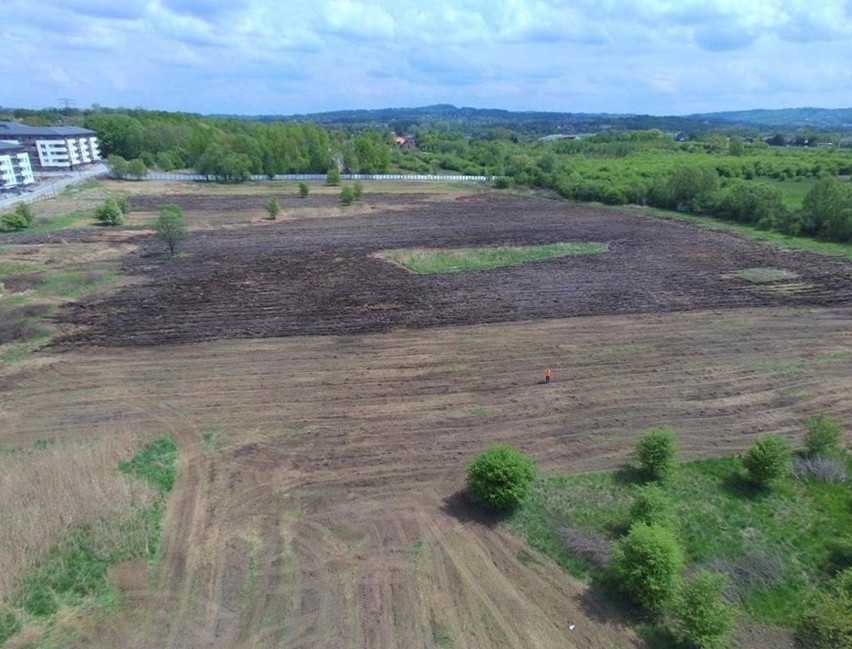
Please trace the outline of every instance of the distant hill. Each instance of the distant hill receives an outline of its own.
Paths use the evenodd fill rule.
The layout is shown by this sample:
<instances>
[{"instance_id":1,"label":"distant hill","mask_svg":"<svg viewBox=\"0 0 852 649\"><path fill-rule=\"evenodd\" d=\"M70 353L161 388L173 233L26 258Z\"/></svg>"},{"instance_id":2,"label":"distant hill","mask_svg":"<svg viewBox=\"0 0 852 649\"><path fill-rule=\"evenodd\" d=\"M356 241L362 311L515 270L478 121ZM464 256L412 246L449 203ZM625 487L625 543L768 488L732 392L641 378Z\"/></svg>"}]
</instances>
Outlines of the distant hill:
<instances>
[{"instance_id":1,"label":"distant hill","mask_svg":"<svg viewBox=\"0 0 852 649\"><path fill-rule=\"evenodd\" d=\"M840 109L829 109L806 107L771 110L763 109L740 111L720 112L689 116L695 119L699 119L732 123L744 125L752 125L765 128L811 128L819 130L852 130L852 108Z\"/></svg>"},{"instance_id":2,"label":"distant hill","mask_svg":"<svg viewBox=\"0 0 852 649\"><path fill-rule=\"evenodd\" d=\"M628 114L516 111L462 107L446 104L437 104L429 106L409 108L360 109L285 116L273 115L253 117L262 121L277 121L281 120L318 123L329 127L360 128L375 126L386 128L402 133L418 128L446 129L454 128L473 135L485 133L501 127L530 136L538 136L555 133L584 133L610 129L632 130L657 128L669 132L682 131L693 134L722 129L758 131L794 130L804 128L826 131L852 130L852 109L795 108L791 109L720 112L682 116L661 116Z\"/></svg>"}]
</instances>

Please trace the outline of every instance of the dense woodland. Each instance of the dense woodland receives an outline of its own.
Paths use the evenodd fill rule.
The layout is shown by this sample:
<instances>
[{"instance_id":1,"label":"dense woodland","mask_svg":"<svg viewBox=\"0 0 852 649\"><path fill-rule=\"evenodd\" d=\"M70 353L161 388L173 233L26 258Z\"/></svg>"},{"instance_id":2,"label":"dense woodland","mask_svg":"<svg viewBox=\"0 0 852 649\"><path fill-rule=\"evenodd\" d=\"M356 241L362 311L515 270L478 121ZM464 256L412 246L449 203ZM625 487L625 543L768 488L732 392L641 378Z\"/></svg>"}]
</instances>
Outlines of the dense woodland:
<instances>
[{"instance_id":1,"label":"dense woodland","mask_svg":"<svg viewBox=\"0 0 852 649\"><path fill-rule=\"evenodd\" d=\"M120 176L139 177L150 168L164 170L189 169L223 182L241 182L253 174L324 173L332 169L353 173L411 172L416 173L448 172L503 177L517 184L552 190L571 200L600 202L611 205L634 204L704 214L794 235L801 234L839 242L852 242L852 139L837 120L848 119L847 111L755 111L751 113L720 114L712 119L629 116L586 116L586 126L595 118L602 129L595 133L567 134L582 122L570 120L571 114L515 113L438 106L421 109L389 109L385 111L350 111L317 116L325 125L301 117L292 119L215 117L155 111L92 108L84 111L0 111L0 118L19 119L32 124L72 123L96 130L103 150ZM663 128L673 120L714 126L690 132L645 128L614 128L612 124L649 126L655 118ZM781 186L788 181L806 181L810 185L808 193L791 204ZM788 119L808 120L805 127L758 129L753 120L773 121ZM406 134L417 143L411 150L395 145L394 134ZM542 139L538 134L543 128L562 129L558 139ZM813 127L812 123L827 124L834 129Z\"/></svg>"}]
</instances>

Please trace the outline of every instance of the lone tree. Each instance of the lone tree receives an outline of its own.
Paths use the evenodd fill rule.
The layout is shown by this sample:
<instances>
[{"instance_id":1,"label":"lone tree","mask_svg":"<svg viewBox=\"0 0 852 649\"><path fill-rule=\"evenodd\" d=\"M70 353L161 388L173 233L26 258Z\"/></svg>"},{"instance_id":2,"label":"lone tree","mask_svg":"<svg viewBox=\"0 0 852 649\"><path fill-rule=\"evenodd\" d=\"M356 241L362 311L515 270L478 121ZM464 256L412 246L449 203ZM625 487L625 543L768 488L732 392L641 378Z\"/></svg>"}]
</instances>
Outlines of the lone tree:
<instances>
[{"instance_id":1,"label":"lone tree","mask_svg":"<svg viewBox=\"0 0 852 649\"><path fill-rule=\"evenodd\" d=\"M355 198L355 192L351 187L347 186L342 188L340 195L340 203L345 206L349 206L354 202Z\"/></svg>"},{"instance_id":2,"label":"lone tree","mask_svg":"<svg viewBox=\"0 0 852 649\"><path fill-rule=\"evenodd\" d=\"M309 194L309 185L304 182L299 182L298 189L299 197L305 199Z\"/></svg>"},{"instance_id":3,"label":"lone tree","mask_svg":"<svg viewBox=\"0 0 852 649\"><path fill-rule=\"evenodd\" d=\"M335 168L330 168L327 173L327 185L332 186L338 186L341 180L341 176L340 171Z\"/></svg>"},{"instance_id":4,"label":"lone tree","mask_svg":"<svg viewBox=\"0 0 852 649\"><path fill-rule=\"evenodd\" d=\"M672 430L664 425L646 430L637 441L635 447L635 453L640 469L647 479L659 481L668 477L674 470L674 460L677 450Z\"/></svg>"},{"instance_id":5,"label":"lone tree","mask_svg":"<svg viewBox=\"0 0 852 649\"><path fill-rule=\"evenodd\" d=\"M359 201L363 198L363 192L364 191L362 181L358 180L354 182L353 192L353 196L354 200Z\"/></svg>"},{"instance_id":6,"label":"lone tree","mask_svg":"<svg viewBox=\"0 0 852 649\"><path fill-rule=\"evenodd\" d=\"M788 469L791 453L790 448L786 440L777 435L767 435L756 440L750 449L743 457L742 462L747 471L752 482L759 487L767 487L770 483L784 475Z\"/></svg>"},{"instance_id":7,"label":"lone tree","mask_svg":"<svg viewBox=\"0 0 852 649\"><path fill-rule=\"evenodd\" d=\"M271 197L267 204L266 209L270 220L275 220L280 212L280 205L279 201L277 197Z\"/></svg>"},{"instance_id":8,"label":"lone tree","mask_svg":"<svg viewBox=\"0 0 852 649\"><path fill-rule=\"evenodd\" d=\"M171 256L175 255L176 247L178 243L186 237L186 231L185 218L181 208L174 204L170 204L162 207L158 216L153 223L154 230L157 237L167 244Z\"/></svg>"},{"instance_id":9,"label":"lone tree","mask_svg":"<svg viewBox=\"0 0 852 649\"><path fill-rule=\"evenodd\" d=\"M531 484L535 478L536 472L533 460L528 456L505 444L496 444L487 449L474 458L467 468L467 487L472 497L487 509L497 512L510 511L519 505L529 496Z\"/></svg>"}]
</instances>

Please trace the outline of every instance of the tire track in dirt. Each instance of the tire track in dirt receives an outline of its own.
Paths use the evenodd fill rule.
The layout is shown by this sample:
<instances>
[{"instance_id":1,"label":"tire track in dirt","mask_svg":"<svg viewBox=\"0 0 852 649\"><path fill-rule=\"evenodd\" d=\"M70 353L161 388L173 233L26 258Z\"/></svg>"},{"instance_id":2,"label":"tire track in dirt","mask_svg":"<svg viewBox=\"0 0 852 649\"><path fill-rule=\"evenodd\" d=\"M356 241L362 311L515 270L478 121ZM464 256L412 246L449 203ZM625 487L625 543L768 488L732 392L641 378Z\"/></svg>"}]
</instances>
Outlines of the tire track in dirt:
<instances>
[{"instance_id":1,"label":"tire track in dirt","mask_svg":"<svg viewBox=\"0 0 852 649\"><path fill-rule=\"evenodd\" d=\"M606 616L606 609L564 573L458 499L466 461L490 442L507 441L534 455L545 472L608 469L622 462L643 427L672 423L686 457L742 452L757 434L774 430L798 440L804 416L823 410L849 428L852 423L852 312L848 309L750 309L654 315L600 317L352 336L228 341L162 348L81 350L59 354L0 395L0 408L7 413L3 444L30 444L36 438L77 437L110 424L150 437L170 433L181 445L179 480L168 504L158 585L146 596L133 597L138 609L127 620L87 638L87 646L114 647L444 647L492 648L637 646L635 636ZM541 369L555 368L554 384L537 386Z\"/></svg>"}]
</instances>

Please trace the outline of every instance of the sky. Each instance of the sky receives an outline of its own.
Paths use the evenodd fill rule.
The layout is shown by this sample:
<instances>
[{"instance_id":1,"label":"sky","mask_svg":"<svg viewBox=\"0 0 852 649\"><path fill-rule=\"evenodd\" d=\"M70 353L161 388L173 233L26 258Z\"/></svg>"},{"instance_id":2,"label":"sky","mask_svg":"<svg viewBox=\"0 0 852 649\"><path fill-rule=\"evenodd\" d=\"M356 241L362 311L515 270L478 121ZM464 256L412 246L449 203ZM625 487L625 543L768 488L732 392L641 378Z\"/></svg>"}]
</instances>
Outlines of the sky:
<instances>
[{"instance_id":1,"label":"sky","mask_svg":"<svg viewBox=\"0 0 852 649\"><path fill-rule=\"evenodd\" d=\"M346 109L424 106L439 103L501 109L677 115L725 110L813 106L829 108L852 108L852 0L237 0L0 0L0 106L33 108L100 105L197 112L207 114L294 114Z\"/></svg>"}]
</instances>

